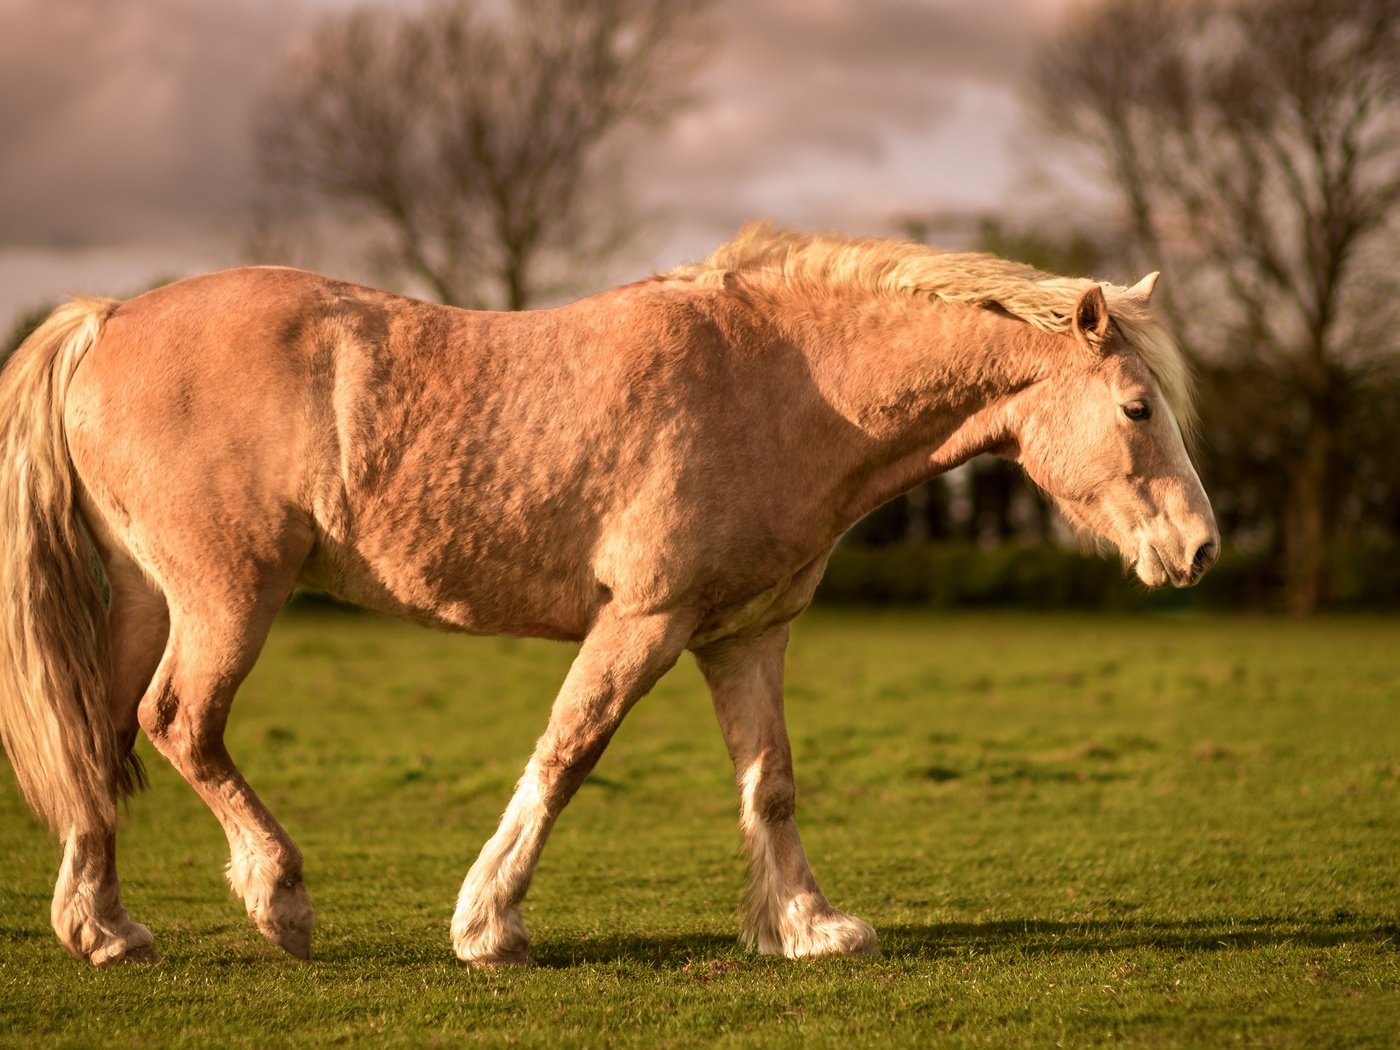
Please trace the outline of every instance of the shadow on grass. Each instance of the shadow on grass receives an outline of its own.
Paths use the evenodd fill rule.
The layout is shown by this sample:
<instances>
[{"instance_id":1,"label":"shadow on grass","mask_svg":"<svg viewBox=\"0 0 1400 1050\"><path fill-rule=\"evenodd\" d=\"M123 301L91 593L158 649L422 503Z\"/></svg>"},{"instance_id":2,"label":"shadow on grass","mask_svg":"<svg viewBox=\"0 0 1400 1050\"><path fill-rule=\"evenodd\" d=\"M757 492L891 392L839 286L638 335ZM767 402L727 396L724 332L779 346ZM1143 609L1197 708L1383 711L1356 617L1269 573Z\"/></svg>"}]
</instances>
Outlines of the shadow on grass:
<instances>
[{"instance_id":1,"label":"shadow on grass","mask_svg":"<svg viewBox=\"0 0 1400 1050\"><path fill-rule=\"evenodd\" d=\"M1400 926L1356 916L1308 920L1265 917L1233 920L1150 920L1132 919L1065 921L1027 920L894 926L880 930L883 953L890 958L936 957L962 953L969 949L984 951L1012 949L1028 955L1100 952L1136 948L1153 948L1186 952L1206 952L1290 945L1330 947L1348 943L1387 941L1394 947L1400 935Z\"/></svg>"},{"instance_id":2,"label":"shadow on grass","mask_svg":"<svg viewBox=\"0 0 1400 1050\"><path fill-rule=\"evenodd\" d=\"M1098 920L1074 921L1021 920L877 927L882 958L893 961L959 956L969 952L1017 952L1025 955L1084 954L1144 948L1193 953L1241 950L1290 945L1323 948L1352 943L1386 943L1392 950L1400 950L1400 926L1380 920L1349 916L1344 919L1257 918L1238 920ZM709 934L671 937L620 934L566 943L540 944L534 954L539 966L551 968L620 962L679 969L697 962L720 959L760 959L741 947L735 937Z\"/></svg>"},{"instance_id":3,"label":"shadow on grass","mask_svg":"<svg viewBox=\"0 0 1400 1050\"><path fill-rule=\"evenodd\" d=\"M668 937L660 936L618 934L567 942L557 941L542 943L532 947L532 956L541 968L558 969L581 965L620 962L639 964L655 968L682 969L691 964L746 954L735 935L709 934L693 934Z\"/></svg>"}]
</instances>

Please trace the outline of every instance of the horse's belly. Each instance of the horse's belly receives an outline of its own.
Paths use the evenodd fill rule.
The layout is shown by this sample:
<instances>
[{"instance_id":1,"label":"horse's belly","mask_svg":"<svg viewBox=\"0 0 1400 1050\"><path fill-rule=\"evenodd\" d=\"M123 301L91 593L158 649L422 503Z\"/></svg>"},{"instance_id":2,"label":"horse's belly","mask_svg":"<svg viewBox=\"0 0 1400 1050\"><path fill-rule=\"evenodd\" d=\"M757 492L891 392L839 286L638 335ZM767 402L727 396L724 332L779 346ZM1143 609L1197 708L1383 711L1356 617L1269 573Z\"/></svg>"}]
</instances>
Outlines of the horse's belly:
<instances>
[{"instance_id":1,"label":"horse's belly","mask_svg":"<svg viewBox=\"0 0 1400 1050\"><path fill-rule=\"evenodd\" d=\"M302 568L299 584L376 612L437 628L471 633L571 640L582 639L595 610L586 599L588 588L555 572L530 571L527 556L522 566L488 558L443 557L413 558L401 550L390 556L366 557L363 551L322 542Z\"/></svg>"}]
</instances>

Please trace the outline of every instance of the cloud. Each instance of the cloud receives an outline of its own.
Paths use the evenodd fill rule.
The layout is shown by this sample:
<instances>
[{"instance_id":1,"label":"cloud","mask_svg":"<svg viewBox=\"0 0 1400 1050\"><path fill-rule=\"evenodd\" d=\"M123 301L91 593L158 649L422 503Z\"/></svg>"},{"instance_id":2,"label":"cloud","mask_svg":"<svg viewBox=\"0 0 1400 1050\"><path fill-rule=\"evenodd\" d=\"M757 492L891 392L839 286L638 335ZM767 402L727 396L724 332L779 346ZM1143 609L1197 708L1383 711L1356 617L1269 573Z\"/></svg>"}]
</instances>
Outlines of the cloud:
<instances>
[{"instance_id":1,"label":"cloud","mask_svg":"<svg viewBox=\"0 0 1400 1050\"><path fill-rule=\"evenodd\" d=\"M740 172L790 159L794 150L877 153L892 133L917 134L948 116L953 92L968 85L1001 90L1017 81L1025 65L1039 8L1028 0L988 0L975 4L945 0L773 0L755 5L731 0L730 28L717 62L702 85L711 102L692 115L690 133L699 140L707 127L727 132L714 154Z\"/></svg>"},{"instance_id":2,"label":"cloud","mask_svg":"<svg viewBox=\"0 0 1400 1050\"><path fill-rule=\"evenodd\" d=\"M0 239L7 244L80 246L163 236L187 236L237 223L249 205L253 176L250 135L258 103L319 10L310 4L257 0L151 0L125 5L99 0L9 0L0 19ZM956 116L969 91L1002 91L1018 77L1045 7L1030 0L727 0L719 9L720 40L715 63L701 78L699 101L655 147L646 167L705 211L741 196L747 180L822 181L822 171L879 162L899 139L922 135Z\"/></svg>"},{"instance_id":3,"label":"cloud","mask_svg":"<svg viewBox=\"0 0 1400 1050\"><path fill-rule=\"evenodd\" d=\"M729 0L720 8L722 31L716 63L701 77L698 102L643 161L643 167L664 202L684 201L690 222L709 215L715 224L756 211L770 214L825 208L836 212L815 222L826 226L867 210L934 209L986 197L1001 181L995 177L1016 95L1037 42L1049 23L1054 5L1042 0L862 0Z\"/></svg>"},{"instance_id":4,"label":"cloud","mask_svg":"<svg viewBox=\"0 0 1400 1050\"><path fill-rule=\"evenodd\" d=\"M251 180L250 130L258 99L308 22L307 10L269 0L153 0L118 4L97 0L7 0L0 23L0 240L6 245L78 247L196 234L235 224L247 209Z\"/></svg>"}]
</instances>

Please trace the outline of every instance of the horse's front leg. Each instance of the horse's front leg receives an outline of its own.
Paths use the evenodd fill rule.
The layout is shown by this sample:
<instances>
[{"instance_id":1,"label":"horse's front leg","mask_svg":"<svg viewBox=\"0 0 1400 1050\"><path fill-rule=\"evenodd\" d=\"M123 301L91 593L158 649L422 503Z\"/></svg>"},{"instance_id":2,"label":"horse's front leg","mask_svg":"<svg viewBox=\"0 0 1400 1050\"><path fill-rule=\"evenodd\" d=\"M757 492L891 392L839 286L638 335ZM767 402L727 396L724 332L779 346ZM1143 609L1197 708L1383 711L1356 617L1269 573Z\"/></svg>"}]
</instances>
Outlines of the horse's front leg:
<instances>
[{"instance_id":1,"label":"horse's front leg","mask_svg":"<svg viewBox=\"0 0 1400 1050\"><path fill-rule=\"evenodd\" d=\"M781 954L791 958L867 954L875 952L876 936L872 926L829 905L808 865L795 822L795 794L790 747L783 712L783 662L788 636L786 625L754 638L730 639L696 652L697 660L711 690L717 716L733 761L741 798L741 824L749 859L748 911L743 940L766 954Z\"/></svg>"},{"instance_id":2,"label":"horse's front leg","mask_svg":"<svg viewBox=\"0 0 1400 1050\"><path fill-rule=\"evenodd\" d=\"M464 881L452 925L452 940L457 956L472 965L529 964L528 935L519 910L548 835L556 819L600 757L626 713L676 661L694 627L696 618L687 614L623 615L604 609L587 636L554 703L547 728L535 748L494 836L487 842Z\"/></svg>"}]
</instances>

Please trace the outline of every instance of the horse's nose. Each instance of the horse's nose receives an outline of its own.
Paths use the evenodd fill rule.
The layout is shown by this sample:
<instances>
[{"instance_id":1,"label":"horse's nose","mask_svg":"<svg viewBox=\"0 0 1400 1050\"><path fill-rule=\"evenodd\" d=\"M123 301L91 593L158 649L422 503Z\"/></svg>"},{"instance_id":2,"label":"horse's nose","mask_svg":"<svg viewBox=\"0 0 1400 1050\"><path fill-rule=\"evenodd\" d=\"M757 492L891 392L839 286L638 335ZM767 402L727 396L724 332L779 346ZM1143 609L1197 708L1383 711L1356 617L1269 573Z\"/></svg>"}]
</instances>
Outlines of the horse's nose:
<instances>
[{"instance_id":1,"label":"horse's nose","mask_svg":"<svg viewBox=\"0 0 1400 1050\"><path fill-rule=\"evenodd\" d=\"M1218 553L1218 546L1214 540L1208 540L1197 549L1194 556L1192 566L1194 576L1201 576L1216 560Z\"/></svg>"}]
</instances>

